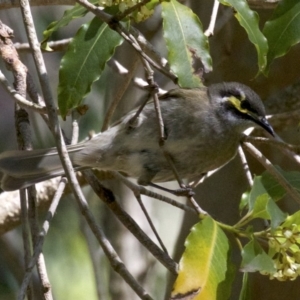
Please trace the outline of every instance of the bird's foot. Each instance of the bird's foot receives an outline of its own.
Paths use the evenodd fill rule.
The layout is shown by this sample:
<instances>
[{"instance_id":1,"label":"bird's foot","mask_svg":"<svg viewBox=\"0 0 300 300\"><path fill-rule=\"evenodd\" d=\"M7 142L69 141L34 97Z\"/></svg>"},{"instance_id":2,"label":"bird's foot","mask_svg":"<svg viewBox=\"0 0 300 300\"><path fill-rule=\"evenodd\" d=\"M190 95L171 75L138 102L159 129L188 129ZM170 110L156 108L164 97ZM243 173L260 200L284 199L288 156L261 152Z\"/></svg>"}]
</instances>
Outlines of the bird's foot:
<instances>
[{"instance_id":1,"label":"bird's foot","mask_svg":"<svg viewBox=\"0 0 300 300\"><path fill-rule=\"evenodd\" d=\"M155 184L151 182L148 185L156 188L170 193L177 196L190 197L194 196L195 194L195 193L191 187L187 186L177 189L174 190L163 187L159 185Z\"/></svg>"},{"instance_id":2,"label":"bird's foot","mask_svg":"<svg viewBox=\"0 0 300 300\"><path fill-rule=\"evenodd\" d=\"M191 187L187 186L185 187L183 187L172 191L173 190L171 190L173 194L177 196L189 197L193 197L195 194L195 193Z\"/></svg>"}]
</instances>

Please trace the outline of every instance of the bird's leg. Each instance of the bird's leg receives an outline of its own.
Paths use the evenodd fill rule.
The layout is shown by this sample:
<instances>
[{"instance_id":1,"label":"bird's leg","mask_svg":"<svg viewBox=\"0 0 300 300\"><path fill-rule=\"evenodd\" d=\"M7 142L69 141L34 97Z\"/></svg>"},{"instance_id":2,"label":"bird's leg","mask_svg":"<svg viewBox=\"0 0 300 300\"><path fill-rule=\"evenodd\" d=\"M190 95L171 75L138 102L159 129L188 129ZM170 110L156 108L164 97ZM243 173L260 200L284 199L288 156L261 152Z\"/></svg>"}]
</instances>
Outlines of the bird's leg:
<instances>
[{"instance_id":1,"label":"bird's leg","mask_svg":"<svg viewBox=\"0 0 300 300\"><path fill-rule=\"evenodd\" d=\"M161 190L165 191L177 196L191 197L195 195L195 194L191 187L187 186L177 189L174 190L163 187L159 185L155 184L151 182L147 184L150 185L148 186L154 187Z\"/></svg>"}]
</instances>

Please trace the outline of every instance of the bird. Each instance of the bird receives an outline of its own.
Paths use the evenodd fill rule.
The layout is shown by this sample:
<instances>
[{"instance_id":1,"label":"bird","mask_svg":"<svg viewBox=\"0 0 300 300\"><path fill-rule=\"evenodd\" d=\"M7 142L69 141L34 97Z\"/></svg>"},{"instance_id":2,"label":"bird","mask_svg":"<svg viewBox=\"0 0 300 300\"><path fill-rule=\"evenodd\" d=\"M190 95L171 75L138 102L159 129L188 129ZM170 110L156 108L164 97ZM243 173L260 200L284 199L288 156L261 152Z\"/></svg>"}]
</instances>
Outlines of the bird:
<instances>
[{"instance_id":1,"label":"bird","mask_svg":"<svg viewBox=\"0 0 300 300\"><path fill-rule=\"evenodd\" d=\"M163 152L167 153L180 178L190 181L224 165L234 158L244 135L244 131L248 128L257 126L274 136L274 130L267 120L263 103L259 96L249 87L239 82L220 82L207 87L193 88L175 88L160 96L160 108L164 126L165 143L162 149L159 144L159 127L153 102L148 102L136 117L136 110L131 111L105 131L97 134L89 140L73 145L66 146L75 170L94 168L105 170L120 171L137 180L139 184L144 186L174 180L174 172ZM42 181L65 174L62 167L56 148L49 149L38 149L30 151L7 151L0 154L0 169L3 175L1 181L1 188L6 191L10 191L25 188Z\"/></svg>"}]
</instances>

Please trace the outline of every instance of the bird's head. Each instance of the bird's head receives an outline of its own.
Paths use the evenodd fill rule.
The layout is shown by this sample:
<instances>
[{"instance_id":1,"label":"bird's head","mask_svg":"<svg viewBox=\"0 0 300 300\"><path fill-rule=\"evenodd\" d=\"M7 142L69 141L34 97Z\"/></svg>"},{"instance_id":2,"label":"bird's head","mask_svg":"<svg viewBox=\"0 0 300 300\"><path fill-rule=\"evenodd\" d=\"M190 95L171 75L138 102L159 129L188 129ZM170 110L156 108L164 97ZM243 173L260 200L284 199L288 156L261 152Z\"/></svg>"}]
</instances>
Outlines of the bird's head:
<instances>
[{"instance_id":1,"label":"bird's head","mask_svg":"<svg viewBox=\"0 0 300 300\"><path fill-rule=\"evenodd\" d=\"M255 123L264 129L269 133L274 136L274 132L272 127L266 119L265 114L265 109L263 104L260 98L252 89L247 86L240 83L234 82L225 82L227 83L212 84L208 89L208 94L212 103L218 107L221 115L224 119L225 114L225 119L231 122L238 124L242 127L251 127L251 124Z\"/></svg>"}]
</instances>

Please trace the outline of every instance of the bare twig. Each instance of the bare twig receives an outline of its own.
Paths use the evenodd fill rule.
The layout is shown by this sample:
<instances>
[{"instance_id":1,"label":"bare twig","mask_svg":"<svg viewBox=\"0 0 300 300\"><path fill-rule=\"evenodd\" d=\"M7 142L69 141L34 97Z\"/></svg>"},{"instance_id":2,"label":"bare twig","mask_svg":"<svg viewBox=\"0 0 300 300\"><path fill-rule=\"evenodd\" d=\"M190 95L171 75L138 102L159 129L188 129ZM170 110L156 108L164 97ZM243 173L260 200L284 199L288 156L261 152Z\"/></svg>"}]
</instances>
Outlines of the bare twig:
<instances>
[{"instance_id":1,"label":"bare twig","mask_svg":"<svg viewBox=\"0 0 300 300\"><path fill-rule=\"evenodd\" d=\"M204 34L208 37L212 36L213 35L216 22L217 15L219 7L219 3L220 4L218 0L216 0L214 1L213 10L211 16L210 23L207 29Z\"/></svg>"},{"instance_id":2,"label":"bare twig","mask_svg":"<svg viewBox=\"0 0 300 300\"><path fill-rule=\"evenodd\" d=\"M32 102L28 100L17 92L17 91L10 86L3 73L0 70L0 81L4 87L13 97L17 104L26 109L30 109L37 112L41 114L46 114L47 110L46 111L46 107L41 106Z\"/></svg>"},{"instance_id":3,"label":"bare twig","mask_svg":"<svg viewBox=\"0 0 300 300\"><path fill-rule=\"evenodd\" d=\"M43 245L44 241L45 238L50 226L50 222L51 222L56 211L59 201L64 190L67 182L65 179L62 179L53 198L52 202L50 206L45 220L43 224L42 229L36 242L34 246L34 252L32 257L31 258L27 268L26 271L20 290L19 295L19 299L24 299L22 298L21 298L24 294L29 283L30 279L32 275L32 271L37 262L37 260L42 250Z\"/></svg>"},{"instance_id":4,"label":"bare twig","mask_svg":"<svg viewBox=\"0 0 300 300\"><path fill-rule=\"evenodd\" d=\"M299 165L300 163L300 155L299 157L300 151L300 146L288 144L281 140L270 139L259 137L246 136L243 140L248 141L252 143L265 144L276 147L280 149L287 155L292 159L296 161Z\"/></svg>"},{"instance_id":5,"label":"bare twig","mask_svg":"<svg viewBox=\"0 0 300 300\"><path fill-rule=\"evenodd\" d=\"M132 43L132 39L133 35L125 28L122 26L120 22L116 22L113 17L102 10L96 6L92 4L86 0L77 0L75 1L83 6L102 20L102 21L107 23L110 27L121 35L126 41L130 43L137 52L145 59L156 69L169 78L175 82L177 81L177 77L173 74L166 68L162 66L151 58L143 51L141 51L141 47L136 47L136 43Z\"/></svg>"},{"instance_id":6,"label":"bare twig","mask_svg":"<svg viewBox=\"0 0 300 300\"><path fill-rule=\"evenodd\" d=\"M264 157L262 153L250 143L248 142L244 142L243 145L249 153L255 157L278 182L286 191L291 197L294 200L299 203L300 203L300 196L299 194L290 184L278 171L271 163L266 157Z\"/></svg>"},{"instance_id":7,"label":"bare twig","mask_svg":"<svg viewBox=\"0 0 300 300\"><path fill-rule=\"evenodd\" d=\"M72 39L73 38L69 38L60 40L54 41L50 41L47 43L48 47L52 49L54 51L65 51L67 48ZM31 49L29 43L15 43L14 45L17 51L31 51ZM44 51L46 50L41 49ZM31 2L32 4L32 1ZM75 4L75 1L74 2Z\"/></svg>"},{"instance_id":8,"label":"bare twig","mask_svg":"<svg viewBox=\"0 0 300 300\"><path fill-rule=\"evenodd\" d=\"M105 115L105 117L101 130L101 132L106 131L109 126L111 119L116 108L122 98L128 87L132 79L133 75L136 70L138 66L139 61L137 58L132 65L129 71L124 75L124 79L122 83L118 88L116 94L114 95L114 99Z\"/></svg>"},{"instance_id":9,"label":"bare twig","mask_svg":"<svg viewBox=\"0 0 300 300\"><path fill-rule=\"evenodd\" d=\"M167 249L164 244L157 231L146 209L139 194L134 196L136 197L136 198L150 226L160 245L164 252L169 255Z\"/></svg>"},{"instance_id":10,"label":"bare twig","mask_svg":"<svg viewBox=\"0 0 300 300\"><path fill-rule=\"evenodd\" d=\"M32 6L41 6L60 5L74 5L76 1L72 0L62 0L64 1L58 0L46 0L48 1L42 0L32 0L30 2ZM0 3L0 10L13 8L16 7L20 7L20 3L18 1L10 0L1 0Z\"/></svg>"},{"instance_id":11,"label":"bare twig","mask_svg":"<svg viewBox=\"0 0 300 300\"><path fill-rule=\"evenodd\" d=\"M238 151L239 156L241 160L244 171L250 187L254 186L253 185L253 179L250 171L249 166L247 162L245 154L241 146L239 146Z\"/></svg>"},{"instance_id":12,"label":"bare twig","mask_svg":"<svg viewBox=\"0 0 300 300\"><path fill-rule=\"evenodd\" d=\"M196 211L192 208L186 205L164 196L160 194L155 193L151 191L150 191L143 186L135 184L120 174L119 172L113 171L112 174L121 181L130 189L132 190L135 195L138 194L144 195L154 199L156 199L169 204L190 213L196 214Z\"/></svg>"},{"instance_id":13,"label":"bare twig","mask_svg":"<svg viewBox=\"0 0 300 300\"><path fill-rule=\"evenodd\" d=\"M127 229L129 229L140 242L141 244L145 246L147 250L163 264L168 270L174 274L176 274L176 263L165 253L155 244L151 241L147 235L142 231L136 223L120 206L115 199L111 191L102 186L95 175L89 170L84 171L84 175L88 183L90 184L94 191L99 197L113 212L118 219L124 224Z\"/></svg>"},{"instance_id":14,"label":"bare twig","mask_svg":"<svg viewBox=\"0 0 300 300\"><path fill-rule=\"evenodd\" d=\"M28 201L29 223L30 225L33 244L37 242L39 234L39 230L37 210L36 201L36 191L34 186L27 188L28 197ZM40 248L36 263L38 273L42 287L43 299L46 300L51 300L53 299L51 289L51 285L48 276L45 262L43 253L42 252L42 248ZM35 251L35 249L32 250Z\"/></svg>"}]
</instances>

